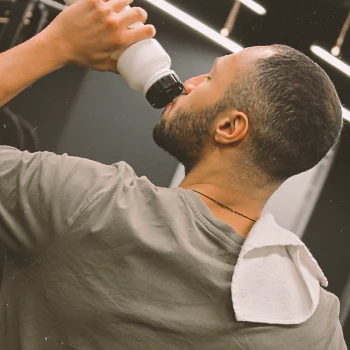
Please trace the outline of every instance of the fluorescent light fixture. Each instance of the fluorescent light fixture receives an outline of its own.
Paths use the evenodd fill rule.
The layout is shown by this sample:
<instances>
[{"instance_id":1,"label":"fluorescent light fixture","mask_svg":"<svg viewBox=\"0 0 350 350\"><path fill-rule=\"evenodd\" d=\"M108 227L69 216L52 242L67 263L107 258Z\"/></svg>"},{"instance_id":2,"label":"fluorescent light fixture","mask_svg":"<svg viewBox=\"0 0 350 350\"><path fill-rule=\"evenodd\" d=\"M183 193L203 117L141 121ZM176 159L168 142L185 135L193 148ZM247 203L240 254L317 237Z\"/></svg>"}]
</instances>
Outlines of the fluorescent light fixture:
<instances>
[{"instance_id":1,"label":"fluorescent light fixture","mask_svg":"<svg viewBox=\"0 0 350 350\"><path fill-rule=\"evenodd\" d=\"M349 122L350 120L350 111L344 108L343 109L343 118L348 120Z\"/></svg>"},{"instance_id":2,"label":"fluorescent light fixture","mask_svg":"<svg viewBox=\"0 0 350 350\"><path fill-rule=\"evenodd\" d=\"M318 56L332 65L350 77L350 67L339 59L335 57L327 51L318 46L314 45L311 46L311 51Z\"/></svg>"},{"instance_id":3,"label":"fluorescent light fixture","mask_svg":"<svg viewBox=\"0 0 350 350\"><path fill-rule=\"evenodd\" d=\"M231 40L222 36L222 35L207 26L193 17L180 10L167 2L163 0L145 0L148 2L171 15L188 26L192 28L218 44L229 50L234 53L243 50L243 47Z\"/></svg>"},{"instance_id":4,"label":"fluorescent light fixture","mask_svg":"<svg viewBox=\"0 0 350 350\"><path fill-rule=\"evenodd\" d=\"M266 9L259 4L252 0L239 0L241 3L248 7L252 10L258 14L263 15L265 15L267 11L266 10Z\"/></svg>"}]
</instances>

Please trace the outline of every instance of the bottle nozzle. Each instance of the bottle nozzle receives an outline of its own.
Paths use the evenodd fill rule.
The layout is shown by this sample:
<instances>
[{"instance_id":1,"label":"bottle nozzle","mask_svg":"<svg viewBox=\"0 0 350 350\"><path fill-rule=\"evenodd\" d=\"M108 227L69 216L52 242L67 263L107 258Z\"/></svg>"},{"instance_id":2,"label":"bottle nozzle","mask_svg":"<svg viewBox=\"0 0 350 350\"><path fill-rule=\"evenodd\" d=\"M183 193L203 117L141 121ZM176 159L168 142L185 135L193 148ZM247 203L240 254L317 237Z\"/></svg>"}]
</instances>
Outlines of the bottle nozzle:
<instances>
[{"instance_id":1,"label":"bottle nozzle","mask_svg":"<svg viewBox=\"0 0 350 350\"><path fill-rule=\"evenodd\" d=\"M146 98L153 108L160 109L165 107L174 100L177 96L181 95L184 89L184 85L180 79L176 74L172 73L172 74L166 76L160 79L153 84L148 90L146 94Z\"/></svg>"}]
</instances>

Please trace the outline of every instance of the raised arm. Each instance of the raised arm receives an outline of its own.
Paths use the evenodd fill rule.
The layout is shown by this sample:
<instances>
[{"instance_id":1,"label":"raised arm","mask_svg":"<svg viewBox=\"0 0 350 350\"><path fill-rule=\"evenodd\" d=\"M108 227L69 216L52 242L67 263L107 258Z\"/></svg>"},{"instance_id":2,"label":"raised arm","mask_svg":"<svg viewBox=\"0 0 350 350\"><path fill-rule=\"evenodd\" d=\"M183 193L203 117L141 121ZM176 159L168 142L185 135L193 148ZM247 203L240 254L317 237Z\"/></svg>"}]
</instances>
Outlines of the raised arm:
<instances>
[{"instance_id":1,"label":"raised arm","mask_svg":"<svg viewBox=\"0 0 350 350\"><path fill-rule=\"evenodd\" d=\"M102 71L109 71L117 73L116 66L116 61L109 57L114 51L125 48L138 41L154 37L155 30L152 24L129 29L129 25L139 21L145 23L148 14L143 10L135 7L126 11L119 13L124 7L130 4L133 0L81 0L60 13L50 25L34 37L22 44L0 54L0 107L2 106L35 81L47 74L70 63Z\"/></svg>"}]
</instances>

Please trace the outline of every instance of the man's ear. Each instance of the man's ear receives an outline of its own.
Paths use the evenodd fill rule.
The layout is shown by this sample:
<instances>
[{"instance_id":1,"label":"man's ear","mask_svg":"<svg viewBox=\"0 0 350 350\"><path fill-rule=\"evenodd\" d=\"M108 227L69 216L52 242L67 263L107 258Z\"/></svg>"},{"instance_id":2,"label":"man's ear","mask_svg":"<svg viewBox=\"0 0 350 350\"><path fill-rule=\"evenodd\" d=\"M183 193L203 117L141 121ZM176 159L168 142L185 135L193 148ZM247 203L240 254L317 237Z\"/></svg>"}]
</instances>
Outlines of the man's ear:
<instances>
[{"instance_id":1,"label":"man's ear","mask_svg":"<svg viewBox=\"0 0 350 350\"><path fill-rule=\"evenodd\" d=\"M215 141L220 144L229 144L240 141L246 136L249 126L248 118L246 114L240 111L234 110L224 114L217 122L215 132L216 132L215 137Z\"/></svg>"}]
</instances>

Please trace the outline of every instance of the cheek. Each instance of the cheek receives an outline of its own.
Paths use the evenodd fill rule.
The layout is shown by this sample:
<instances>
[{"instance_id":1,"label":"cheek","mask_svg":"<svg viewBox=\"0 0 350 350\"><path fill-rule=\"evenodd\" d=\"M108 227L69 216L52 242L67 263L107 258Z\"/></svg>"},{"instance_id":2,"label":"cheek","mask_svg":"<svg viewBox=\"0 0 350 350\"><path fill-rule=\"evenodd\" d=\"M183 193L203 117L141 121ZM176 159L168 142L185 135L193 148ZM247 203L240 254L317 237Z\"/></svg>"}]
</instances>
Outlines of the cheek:
<instances>
[{"instance_id":1,"label":"cheek","mask_svg":"<svg viewBox=\"0 0 350 350\"><path fill-rule=\"evenodd\" d=\"M204 106L202 105L210 104L210 102L212 98L212 93L209 88L208 83L203 83L190 93L187 97L187 103L188 107L195 107L193 108Z\"/></svg>"}]
</instances>

